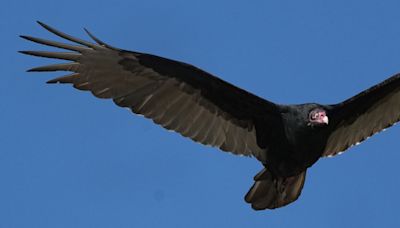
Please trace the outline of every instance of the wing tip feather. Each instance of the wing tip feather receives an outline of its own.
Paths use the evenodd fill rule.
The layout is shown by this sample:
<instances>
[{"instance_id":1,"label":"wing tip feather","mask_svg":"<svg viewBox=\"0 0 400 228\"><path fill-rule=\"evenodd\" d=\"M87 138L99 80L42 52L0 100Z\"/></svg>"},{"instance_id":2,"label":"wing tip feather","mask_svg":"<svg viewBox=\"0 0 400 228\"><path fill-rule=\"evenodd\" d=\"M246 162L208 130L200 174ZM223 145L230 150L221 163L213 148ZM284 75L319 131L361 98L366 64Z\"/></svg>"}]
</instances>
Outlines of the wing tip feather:
<instances>
[{"instance_id":1,"label":"wing tip feather","mask_svg":"<svg viewBox=\"0 0 400 228\"><path fill-rule=\"evenodd\" d=\"M38 20L35 22L47 30L51 32L53 31L51 30L55 30L53 28L46 24Z\"/></svg>"},{"instance_id":2,"label":"wing tip feather","mask_svg":"<svg viewBox=\"0 0 400 228\"><path fill-rule=\"evenodd\" d=\"M46 26L46 24L38 20L36 20L36 24L37 23L42 26L44 26L42 27Z\"/></svg>"},{"instance_id":3,"label":"wing tip feather","mask_svg":"<svg viewBox=\"0 0 400 228\"><path fill-rule=\"evenodd\" d=\"M62 83L57 79L52 79L50 80L49 80L45 83L48 84L53 84Z\"/></svg>"},{"instance_id":4,"label":"wing tip feather","mask_svg":"<svg viewBox=\"0 0 400 228\"><path fill-rule=\"evenodd\" d=\"M20 38L24 39L29 40L29 36L25 35L19 35Z\"/></svg>"},{"instance_id":5,"label":"wing tip feather","mask_svg":"<svg viewBox=\"0 0 400 228\"><path fill-rule=\"evenodd\" d=\"M16 51L21 54L28 55L32 56L33 54L32 55L31 51Z\"/></svg>"},{"instance_id":6,"label":"wing tip feather","mask_svg":"<svg viewBox=\"0 0 400 228\"><path fill-rule=\"evenodd\" d=\"M114 50L119 50L121 49L112 46L102 41L91 33L88 29L84 28L84 30L91 39L95 41L98 45Z\"/></svg>"}]
</instances>

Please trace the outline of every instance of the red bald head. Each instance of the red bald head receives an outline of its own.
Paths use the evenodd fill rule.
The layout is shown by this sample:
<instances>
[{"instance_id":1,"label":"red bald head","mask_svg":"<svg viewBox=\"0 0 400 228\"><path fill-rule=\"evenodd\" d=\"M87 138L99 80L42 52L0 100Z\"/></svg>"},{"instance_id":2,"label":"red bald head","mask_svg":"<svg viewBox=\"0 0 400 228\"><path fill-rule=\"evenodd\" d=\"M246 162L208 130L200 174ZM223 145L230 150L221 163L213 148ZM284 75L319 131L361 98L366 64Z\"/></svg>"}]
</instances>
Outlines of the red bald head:
<instances>
[{"instance_id":1,"label":"red bald head","mask_svg":"<svg viewBox=\"0 0 400 228\"><path fill-rule=\"evenodd\" d=\"M326 111L320 108L316 108L318 109L313 109L309 114L309 124L313 126L326 125L330 124L329 123L329 119L326 113Z\"/></svg>"}]
</instances>

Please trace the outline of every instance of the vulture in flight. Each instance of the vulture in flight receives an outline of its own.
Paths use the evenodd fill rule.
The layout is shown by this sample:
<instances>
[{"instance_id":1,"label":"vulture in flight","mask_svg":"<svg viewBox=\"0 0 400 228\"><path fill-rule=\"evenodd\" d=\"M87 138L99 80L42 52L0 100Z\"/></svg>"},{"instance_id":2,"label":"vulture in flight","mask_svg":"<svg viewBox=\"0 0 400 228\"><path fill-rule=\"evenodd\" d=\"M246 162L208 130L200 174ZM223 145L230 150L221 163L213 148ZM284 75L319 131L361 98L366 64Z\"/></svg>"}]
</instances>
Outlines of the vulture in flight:
<instances>
[{"instance_id":1,"label":"vulture in flight","mask_svg":"<svg viewBox=\"0 0 400 228\"><path fill-rule=\"evenodd\" d=\"M116 105L128 108L134 113L143 115L165 128L171 130L202 144L209 145L234 154L254 157L260 161L264 168L254 178L254 184L246 195L245 200L256 210L279 208L293 202L300 196L305 180L307 168L311 167L319 158L334 156L363 141L375 134L393 125L400 120L400 73L338 104L326 105L315 103L308 103L296 105L285 105L277 104L254 95L192 65L154 55L120 49L109 45L99 40L86 30L95 43L76 38L59 31L45 24L37 22L49 32L73 43L64 43L28 36L20 36L25 39L40 44L67 50L68 51L20 51L24 54L64 60L68 62L29 69L28 72L69 71L70 74L48 81L48 83L67 83L80 90L90 91L95 97L112 99Z\"/></svg>"}]
</instances>

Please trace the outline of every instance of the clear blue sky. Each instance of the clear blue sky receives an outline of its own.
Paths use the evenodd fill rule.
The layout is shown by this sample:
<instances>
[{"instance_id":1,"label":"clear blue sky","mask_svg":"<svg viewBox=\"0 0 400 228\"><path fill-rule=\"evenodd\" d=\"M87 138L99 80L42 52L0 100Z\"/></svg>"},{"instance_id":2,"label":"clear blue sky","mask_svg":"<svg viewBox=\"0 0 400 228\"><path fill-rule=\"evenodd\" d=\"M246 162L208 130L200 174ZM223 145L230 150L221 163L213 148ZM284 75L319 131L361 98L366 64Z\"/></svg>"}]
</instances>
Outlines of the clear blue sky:
<instances>
[{"instance_id":1,"label":"clear blue sky","mask_svg":"<svg viewBox=\"0 0 400 228\"><path fill-rule=\"evenodd\" d=\"M55 61L20 55L16 51L43 48L18 38L21 33L50 39L54 38L34 22L40 20L75 36L84 37L83 27L87 28L100 38L117 47L151 53L191 63L258 95L278 103L302 103L312 101L323 103L335 103L344 100L400 71L400 0L275 1L187 1L183 0L151 1L19 1L4 1L0 10L1 43L0 124L0 228L33 228L174 227L400 227L398 191L400 187L399 168L400 126L395 127L374 137L361 145L334 159L322 159L309 170L302 196L294 204L278 210L255 212L242 200L252 183L252 179L262 166L254 159L233 156L195 143L176 134L165 131L148 120L131 114L127 110L118 108L110 101L94 99L89 93L78 92L69 86L44 84L46 80L61 75L57 73L25 73L26 69Z\"/></svg>"}]
</instances>

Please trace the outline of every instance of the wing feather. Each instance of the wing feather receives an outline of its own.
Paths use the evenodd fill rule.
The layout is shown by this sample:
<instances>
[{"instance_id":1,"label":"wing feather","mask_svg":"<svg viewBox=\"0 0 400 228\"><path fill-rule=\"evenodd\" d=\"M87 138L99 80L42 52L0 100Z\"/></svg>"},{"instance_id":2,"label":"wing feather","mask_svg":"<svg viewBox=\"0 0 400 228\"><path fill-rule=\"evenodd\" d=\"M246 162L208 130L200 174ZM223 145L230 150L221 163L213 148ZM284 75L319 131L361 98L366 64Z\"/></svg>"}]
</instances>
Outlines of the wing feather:
<instances>
[{"instance_id":1,"label":"wing feather","mask_svg":"<svg viewBox=\"0 0 400 228\"><path fill-rule=\"evenodd\" d=\"M23 38L41 44L69 50L73 52L24 51L21 53L42 57L68 60L72 62L34 68L29 71L72 71L72 74L47 81L51 83L71 83L75 88L83 90L90 90L94 96L101 98L111 98L118 106L130 108L134 113L141 114L167 129L172 130L203 144L218 147L225 151L248 156L254 156L260 159L265 157L266 150L257 144L257 134L255 128L256 119L259 118L277 121L263 122L264 127L274 128L279 119L280 115L277 105L251 94L191 65L147 54L122 50L108 45L98 39L88 32L89 36L95 40L97 44L78 39L39 22L45 29L56 35L74 43L74 45L61 43L28 36L20 36Z\"/></svg>"},{"instance_id":2,"label":"wing feather","mask_svg":"<svg viewBox=\"0 0 400 228\"><path fill-rule=\"evenodd\" d=\"M323 156L334 156L343 152L350 147L359 144L373 135L380 132L396 123L400 120L400 74L397 74L377 85L339 104L334 105L330 113L330 117L332 120L332 131L329 137L324 151Z\"/></svg>"}]
</instances>

